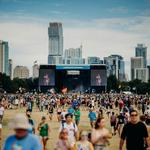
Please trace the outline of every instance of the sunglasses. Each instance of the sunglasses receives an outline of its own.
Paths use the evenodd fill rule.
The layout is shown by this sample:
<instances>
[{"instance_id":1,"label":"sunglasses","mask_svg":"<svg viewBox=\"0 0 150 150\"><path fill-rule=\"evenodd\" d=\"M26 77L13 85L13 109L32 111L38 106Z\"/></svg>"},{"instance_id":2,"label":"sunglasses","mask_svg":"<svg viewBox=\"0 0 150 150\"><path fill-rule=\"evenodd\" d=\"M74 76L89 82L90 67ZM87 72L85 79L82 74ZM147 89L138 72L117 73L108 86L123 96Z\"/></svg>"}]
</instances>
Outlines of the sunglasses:
<instances>
[{"instance_id":1,"label":"sunglasses","mask_svg":"<svg viewBox=\"0 0 150 150\"><path fill-rule=\"evenodd\" d=\"M63 134L68 134L68 132L60 132Z\"/></svg>"},{"instance_id":2,"label":"sunglasses","mask_svg":"<svg viewBox=\"0 0 150 150\"><path fill-rule=\"evenodd\" d=\"M138 114L131 114L131 116L138 116Z\"/></svg>"},{"instance_id":3,"label":"sunglasses","mask_svg":"<svg viewBox=\"0 0 150 150\"><path fill-rule=\"evenodd\" d=\"M89 136L87 134L83 134L80 136Z\"/></svg>"}]
</instances>

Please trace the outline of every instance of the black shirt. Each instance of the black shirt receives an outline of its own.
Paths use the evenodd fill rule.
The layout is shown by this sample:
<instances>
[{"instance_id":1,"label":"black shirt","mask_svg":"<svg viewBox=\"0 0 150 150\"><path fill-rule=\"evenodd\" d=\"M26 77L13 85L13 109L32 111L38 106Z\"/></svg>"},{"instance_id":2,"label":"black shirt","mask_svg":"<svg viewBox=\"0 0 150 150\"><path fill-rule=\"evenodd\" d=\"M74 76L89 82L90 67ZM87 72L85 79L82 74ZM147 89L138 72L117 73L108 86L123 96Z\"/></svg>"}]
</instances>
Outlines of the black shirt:
<instances>
[{"instance_id":1,"label":"black shirt","mask_svg":"<svg viewBox=\"0 0 150 150\"><path fill-rule=\"evenodd\" d=\"M147 128L146 127L144 123L140 122L136 123L138 124L127 123L123 128L122 134L121 135L121 139L125 140L126 138L126 144L127 150L144 150L145 145L144 142L144 138L147 138L148 136Z\"/></svg>"},{"instance_id":2,"label":"black shirt","mask_svg":"<svg viewBox=\"0 0 150 150\"><path fill-rule=\"evenodd\" d=\"M120 115L116 118L118 118L118 124L124 124L125 116L121 115Z\"/></svg>"}]
</instances>

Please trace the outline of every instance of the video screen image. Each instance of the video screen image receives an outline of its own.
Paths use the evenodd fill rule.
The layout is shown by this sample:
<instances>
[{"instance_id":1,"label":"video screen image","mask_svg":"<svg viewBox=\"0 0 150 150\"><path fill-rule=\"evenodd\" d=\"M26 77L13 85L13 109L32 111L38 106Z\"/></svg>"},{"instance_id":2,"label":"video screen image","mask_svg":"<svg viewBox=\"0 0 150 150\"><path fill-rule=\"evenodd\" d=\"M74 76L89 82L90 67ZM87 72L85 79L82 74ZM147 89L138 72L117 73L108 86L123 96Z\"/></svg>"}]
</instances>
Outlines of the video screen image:
<instances>
[{"instance_id":1,"label":"video screen image","mask_svg":"<svg viewBox=\"0 0 150 150\"><path fill-rule=\"evenodd\" d=\"M55 71L51 69L40 69L39 76L39 82L40 86L55 86Z\"/></svg>"},{"instance_id":2,"label":"video screen image","mask_svg":"<svg viewBox=\"0 0 150 150\"><path fill-rule=\"evenodd\" d=\"M107 77L106 70L97 70L99 69L95 70L93 70L95 69L91 70L91 86L106 86L107 84Z\"/></svg>"}]
</instances>

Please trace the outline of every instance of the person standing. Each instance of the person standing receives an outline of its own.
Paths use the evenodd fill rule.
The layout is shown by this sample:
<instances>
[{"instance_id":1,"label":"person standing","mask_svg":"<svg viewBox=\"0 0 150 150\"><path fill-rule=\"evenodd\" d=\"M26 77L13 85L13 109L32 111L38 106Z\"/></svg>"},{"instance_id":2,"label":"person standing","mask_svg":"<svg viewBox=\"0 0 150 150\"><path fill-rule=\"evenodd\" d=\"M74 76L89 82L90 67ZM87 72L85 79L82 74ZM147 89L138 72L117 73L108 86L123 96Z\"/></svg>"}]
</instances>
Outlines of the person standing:
<instances>
[{"instance_id":1,"label":"person standing","mask_svg":"<svg viewBox=\"0 0 150 150\"><path fill-rule=\"evenodd\" d=\"M8 136L8 137L5 142L4 145L3 149L1 150L42 150L42 146L38 138L38 137L33 134L30 134L28 131L29 128L31 128L30 124L29 124L27 119L25 115L23 114L17 114L9 124L10 128L14 129L15 133L15 134Z\"/></svg>"},{"instance_id":2,"label":"person standing","mask_svg":"<svg viewBox=\"0 0 150 150\"><path fill-rule=\"evenodd\" d=\"M124 142L126 139L126 149L129 150L144 150L146 149L145 146L147 144L148 145L148 149L150 149L149 147L150 145L148 139L149 141L147 129L145 124L138 120L138 112L136 110L132 110L130 113L130 122L127 123L123 128L121 135L120 143L119 148L119 150L122 150L123 148ZM146 142L146 144L144 143Z\"/></svg>"}]
</instances>

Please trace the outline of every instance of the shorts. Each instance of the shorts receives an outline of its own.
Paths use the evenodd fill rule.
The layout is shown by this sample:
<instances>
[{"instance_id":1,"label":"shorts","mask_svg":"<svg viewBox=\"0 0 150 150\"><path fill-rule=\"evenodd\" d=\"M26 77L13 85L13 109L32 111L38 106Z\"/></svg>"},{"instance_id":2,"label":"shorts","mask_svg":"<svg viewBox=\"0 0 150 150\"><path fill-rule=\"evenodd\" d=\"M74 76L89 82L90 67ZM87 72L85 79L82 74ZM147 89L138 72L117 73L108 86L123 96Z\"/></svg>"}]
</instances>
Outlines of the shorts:
<instances>
[{"instance_id":1,"label":"shorts","mask_svg":"<svg viewBox=\"0 0 150 150\"><path fill-rule=\"evenodd\" d=\"M50 138L47 136L40 136L40 139L43 139L48 140Z\"/></svg>"},{"instance_id":2,"label":"shorts","mask_svg":"<svg viewBox=\"0 0 150 150\"><path fill-rule=\"evenodd\" d=\"M0 121L2 121L3 117L3 115L0 115Z\"/></svg>"},{"instance_id":3,"label":"shorts","mask_svg":"<svg viewBox=\"0 0 150 150\"><path fill-rule=\"evenodd\" d=\"M116 126L116 122L111 122L111 127L115 127Z\"/></svg>"},{"instance_id":4,"label":"shorts","mask_svg":"<svg viewBox=\"0 0 150 150\"><path fill-rule=\"evenodd\" d=\"M94 145L94 150L107 150L106 146L104 145Z\"/></svg>"},{"instance_id":5,"label":"shorts","mask_svg":"<svg viewBox=\"0 0 150 150\"><path fill-rule=\"evenodd\" d=\"M57 112L58 115L61 115L61 112Z\"/></svg>"}]
</instances>

